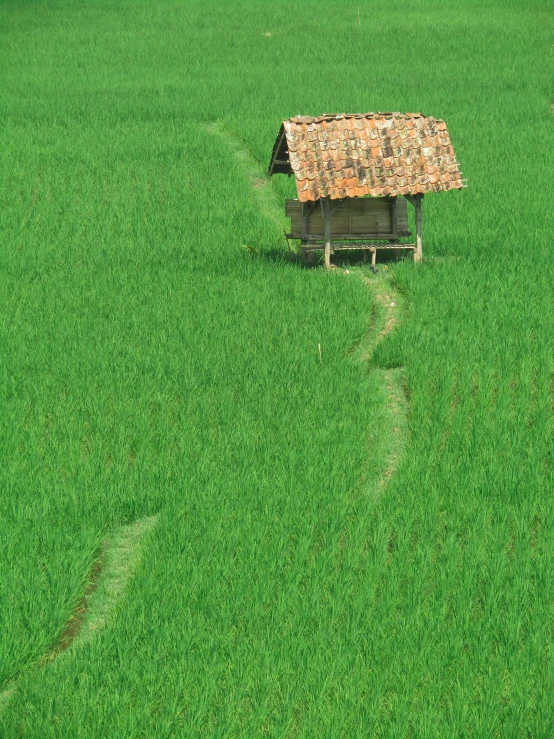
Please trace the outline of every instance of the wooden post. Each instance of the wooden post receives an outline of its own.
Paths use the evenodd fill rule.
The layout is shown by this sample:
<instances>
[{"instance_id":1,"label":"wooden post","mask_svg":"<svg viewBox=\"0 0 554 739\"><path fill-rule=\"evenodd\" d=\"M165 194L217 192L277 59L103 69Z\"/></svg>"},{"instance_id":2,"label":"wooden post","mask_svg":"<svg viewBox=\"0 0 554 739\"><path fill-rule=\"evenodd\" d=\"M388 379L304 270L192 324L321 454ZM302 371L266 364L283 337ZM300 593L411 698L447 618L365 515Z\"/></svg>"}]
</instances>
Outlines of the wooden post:
<instances>
[{"instance_id":1,"label":"wooden post","mask_svg":"<svg viewBox=\"0 0 554 739\"><path fill-rule=\"evenodd\" d=\"M306 202L302 202L301 232L301 237L300 257L303 264L306 264L308 261L308 257L307 252L305 246L307 244L308 220L308 207Z\"/></svg>"},{"instance_id":2,"label":"wooden post","mask_svg":"<svg viewBox=\"0 0 554 739\"><path fill-rule=\"evenodd\" d=\"M309 209L308 203L302 201L302 213L301 228L301 232L302 240L305 241L307 240L308 230L308 218L309 212L308 207Z\"/></svg>"},{"instance_id":3,"label":"wooden post","mask_svg":"<svg viewBox=\"0 0 554 739\"><path fill-rule=\"evenodd\" d=\"M395 244L399 243L398 233L397 216L397 199L395 196L392 201L392 219L391 230L392 236L391 243ZM395 261L400 261L400 249L395 249L393 253Z\"/></svg>"},{"instance_id":4,"label":"wooden post","mask_svg":"<svg viewBox=\"0 0 554 739\"><path fill-rule=\"evenodd\" d=\"M391 205L391 232L393 239L397 239L397 230L398 232L397 223L397 197L393 197Z\"/></svg>"},{"instance_id":5,"label":"wooden post","mask_svg":"<svg viewBox=\"0 0 554 739\"><path fill-rule=\"evenodd\" d=\"M321 199L324 221L325 248L324 253L324 263L326 271L330 269L331 239L331 230L330 209L329 198L326 197Z\"/></svg>"},{"instance_id":6,"label":"wooden post","mask_svg":"<svg viewBox=\"0 0 554 739\"><path fill-rule=\"evenodd\" d=\"M422 194L416 194L414 199L415 201L416 229L416 249L414 252L414 262L420 262L422 259L422 239L421 235L422 227Z\"/></svg>"}]
</instances>

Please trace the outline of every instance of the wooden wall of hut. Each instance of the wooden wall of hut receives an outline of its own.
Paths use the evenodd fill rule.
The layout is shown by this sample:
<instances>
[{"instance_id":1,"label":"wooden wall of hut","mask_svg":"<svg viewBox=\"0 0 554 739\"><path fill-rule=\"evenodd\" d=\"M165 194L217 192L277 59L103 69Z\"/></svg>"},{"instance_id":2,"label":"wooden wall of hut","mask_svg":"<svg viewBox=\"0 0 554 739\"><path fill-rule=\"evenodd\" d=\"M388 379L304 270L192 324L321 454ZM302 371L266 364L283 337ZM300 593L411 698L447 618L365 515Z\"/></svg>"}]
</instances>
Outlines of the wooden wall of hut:
<instances>
[{"instance_id":1,"label":"wooden wall of hut","mask_svg":"<svg viewBox=\"0 0 554 739\"><path fill-rule=\"evenodd\" d=\"M331 238L362 238L366 237L383 238L396 238L410 235L408 228L407 201L402 197L396 198L396 206L393 198L349 198L330 202L331 221ZM285 215L291 219L291 237L301 239L322 239L324 235L324 220L320 201L303 203L295 199L287 199L285 207ZM306 230L303 229L303 209L307 211ZM394 213L396 209L396 230L394 226Z\"/></svg>"}]
</instances>

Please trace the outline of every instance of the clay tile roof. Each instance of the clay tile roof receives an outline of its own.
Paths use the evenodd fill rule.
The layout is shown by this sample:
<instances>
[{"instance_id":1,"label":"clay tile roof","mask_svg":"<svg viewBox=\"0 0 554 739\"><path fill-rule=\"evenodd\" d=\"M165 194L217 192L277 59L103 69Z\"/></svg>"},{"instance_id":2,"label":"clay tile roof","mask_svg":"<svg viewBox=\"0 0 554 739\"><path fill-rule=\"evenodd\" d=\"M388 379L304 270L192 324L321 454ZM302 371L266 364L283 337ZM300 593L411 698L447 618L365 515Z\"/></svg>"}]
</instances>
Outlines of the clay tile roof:
<instances>
[{"instance_id":1,"label":"clay tile roof","mask_svg":"<svg viewBox=\"0 0 554 739\"><path fill-rule=\"evenodd\" d=\"M325 114L318 117L298 116L283 121L273 149L268 174L282 173L295 175L298 197L300 201L315 200L325 196L334 199L364 195L389 196L435 192L463 188L459 169L444 121L416 113L378 112L363 114Z\"/></svg>"}]
</instances>

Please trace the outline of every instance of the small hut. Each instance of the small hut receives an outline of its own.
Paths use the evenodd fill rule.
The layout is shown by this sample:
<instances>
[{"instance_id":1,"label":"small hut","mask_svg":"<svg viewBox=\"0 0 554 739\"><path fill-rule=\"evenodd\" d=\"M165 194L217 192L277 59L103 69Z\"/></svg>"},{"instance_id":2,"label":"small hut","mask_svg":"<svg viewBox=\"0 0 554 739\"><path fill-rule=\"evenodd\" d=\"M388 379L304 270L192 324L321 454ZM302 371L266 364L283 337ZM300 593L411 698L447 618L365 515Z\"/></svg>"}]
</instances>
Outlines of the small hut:
<instances>
[{"instance_id":1,"label":"small hut","mask_svg":"<svg viewBox=\"0 0 554 739\"><path fill-rule=\"evenodd\" d=\"M374 270L377 249L394 249L398 256L402 249L412 251L414 261L422 260L422 200L425 193L463 188L463 182L444 121L412 113L369 113L365 114L323 115L315 118L299 116L283 121L273 148L268 174L294 174L298 198L286 200L286 214L291 220L291 229L286 238L300 240L302 261L312 261L315 250L324 250L325 267L329 270L331 253L344 249L363 249L365 257L370 251ZM416 243L401 243L399 238L410 236L408 228L407 201L415 207Z\"/></svg>"}]
</instances>

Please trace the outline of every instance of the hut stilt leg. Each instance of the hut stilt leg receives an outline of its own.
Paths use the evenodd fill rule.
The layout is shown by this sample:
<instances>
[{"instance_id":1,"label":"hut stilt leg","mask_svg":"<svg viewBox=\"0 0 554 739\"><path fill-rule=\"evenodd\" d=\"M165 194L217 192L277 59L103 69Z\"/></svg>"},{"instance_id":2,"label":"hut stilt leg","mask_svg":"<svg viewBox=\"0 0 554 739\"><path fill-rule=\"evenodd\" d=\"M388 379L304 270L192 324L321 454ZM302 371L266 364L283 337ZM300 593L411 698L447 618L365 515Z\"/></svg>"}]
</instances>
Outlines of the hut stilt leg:
<instances>
[{"instance_id":1,"label":"hut stilt leg","mask_svg":"<svg viewBox=\"0 0 554 739\"><path fill-rule=\"evenodd\" d=\"M372 248L371 264L371 268L374 273L378 272L377 271L376 266L376 248Z\"/></svg>"},{"instance_id":2,"label":"hut stilt leg","mask_svg":"<svg viewBox=\"0 0 554 739\"><path fill-rule=\"evenodd\" d=\"M331 266L330 262L331 248L331 232L330 213L329 198L321 198L324 220L325 243L324 256L324 261L325 269L329 270Z\"/></svg>"},{"instance_id":3,"label":"hut stilt leg","mask_svg":"<svg viewBox=\"0 0 554 739\"><path fill-rule=\"evenodd\" d=\"M326 242L325 246L324 255L324 260L325 268L326 270L330 270L331 265L330 260L330 243Z\"/></svg>"},{"instance_id":4,"label":"hut stilt leg","mask_svg":"<svg viewBox=\"0 0 554 739\"><path fill-rule=\"evenodd\" d=\"M414 262L420 262L422 259L422 239L421 235L422 229L422 198L421 194L415 195L416 234L416 249L414 253Z\"/></svg>"},{"instance_id":5,"label":"hut stilt leg","mask_svg":"<svg viewBox=\"0 0 554 739\"><path fill-rule=\"evenodd\" d=\"M395 196L392 201L391 207L392 211L392 226L391 231L394 237L391 239L391 243L398 244L399 240L397 236L398 230L398 222L397 199ZM400 249L394 249L393 254L395 261L400 261Z\"/></svg>"}]
</instances>

